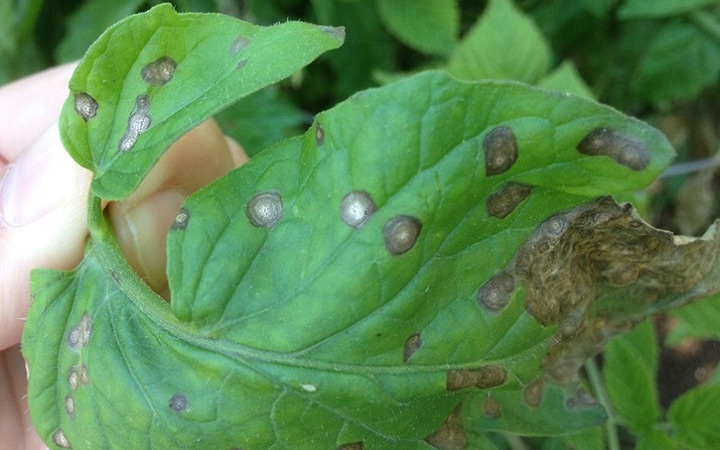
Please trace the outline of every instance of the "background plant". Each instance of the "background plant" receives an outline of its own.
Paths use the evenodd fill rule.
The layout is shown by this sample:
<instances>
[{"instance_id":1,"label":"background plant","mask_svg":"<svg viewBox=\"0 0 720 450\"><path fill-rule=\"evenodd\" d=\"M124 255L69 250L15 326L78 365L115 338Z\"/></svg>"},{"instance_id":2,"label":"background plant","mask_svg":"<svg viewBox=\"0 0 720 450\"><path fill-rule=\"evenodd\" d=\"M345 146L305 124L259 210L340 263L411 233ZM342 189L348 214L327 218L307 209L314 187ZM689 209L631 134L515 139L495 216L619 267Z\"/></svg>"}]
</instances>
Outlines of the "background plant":
<instances>
[{"instance_id":1,"label":"background plant","mask_svg":"<svg viewBox=\"0 0 720 450\"><path fill-rule=\"evenodd\" d=\"M594 98L662 127L684 160L706 160L698 175L681 174L687 166L674 167L664 183L645 194L631 194L645 215L664 227L694 233L705 227L717 210L717 184L713 182L713 159L717 145L717 79L720 66L716 1L665 2L518 2L494 1L488 5L435 1L399 2L319 1L310 2L177 2L180 10L220 11L267 24L290 17L321 23L345 25L349 34L343 51L332 53L278 87L268 88L240 101L218 117L228 133L235 135L252 154L308 125L313 114L366 87L400 78L423 68L443 68L464 79L512 79ZM660 349L653 327L649 323L615 339L606 350L602 372L588 365L588 377L595 390L605 385L608 393L595 392L611 404L613 413L609 425L569 437L532 440L490 435L498 447L529 445L555 448L572 445L587 448L621 444L627 447L654 448L712 448L719 436L707 410L718 396L717 377L706 377L705 383L672 402L666 398L662 408L654 382L658 370ZM2 33L6 80L59 61L76 59L105 27L147 4L128 2L111 9L99 2L86 2L71 14L54 14L40 2L3 3L12 10L3 16L8 33ZM718 339L720 298L689 306L671 315L676 323L665 340L675 345L688 338ZM635 389L630 403L627 385L648 387L640 396ZM51 45L62 32L67 29L58 47Z\"/></svg>"}]
</instances>

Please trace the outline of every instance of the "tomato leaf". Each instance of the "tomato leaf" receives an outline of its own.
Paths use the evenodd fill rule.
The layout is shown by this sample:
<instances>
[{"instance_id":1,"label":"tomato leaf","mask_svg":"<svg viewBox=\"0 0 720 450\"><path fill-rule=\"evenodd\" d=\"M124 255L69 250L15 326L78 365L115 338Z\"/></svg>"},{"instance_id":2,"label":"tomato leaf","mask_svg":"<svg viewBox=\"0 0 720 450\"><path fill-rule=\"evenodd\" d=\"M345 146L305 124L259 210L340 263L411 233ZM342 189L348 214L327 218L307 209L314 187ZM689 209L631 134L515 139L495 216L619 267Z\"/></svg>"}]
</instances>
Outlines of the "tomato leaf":
<instances>
[{"instance_id":1,"label":"tomato leaf","mask_svg":"<svg viewBox=\"0 0 720 450\"><path fill-rule=\"evenodd\" d=\"M94 194L110 200L123 199L135 189L169 145L194 126L243 97L292 74L324 52L342 45L345 31L340 28L320 27L306 23L288 22L269 27L260 27L226 16L215 14L177 14L169 4L162 4L145 13L129 17L108 29L89 50L70 81L71 94L64 106L60 121L64 146L76 161L95 172L92 188Z\"/></svg>"}]
</instances>

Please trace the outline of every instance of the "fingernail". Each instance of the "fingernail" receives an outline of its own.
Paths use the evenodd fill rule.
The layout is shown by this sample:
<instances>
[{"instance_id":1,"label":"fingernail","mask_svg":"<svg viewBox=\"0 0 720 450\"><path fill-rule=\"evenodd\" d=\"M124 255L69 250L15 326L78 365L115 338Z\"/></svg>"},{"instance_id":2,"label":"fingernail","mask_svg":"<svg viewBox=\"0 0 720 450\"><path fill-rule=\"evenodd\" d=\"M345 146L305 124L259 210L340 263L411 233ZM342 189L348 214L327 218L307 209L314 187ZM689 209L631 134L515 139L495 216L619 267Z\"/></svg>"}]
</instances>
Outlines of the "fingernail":
<instances>
[{"instance_id":1,"label":"fingernail","mask_svg":"<svg viewBox=\"0 0 720 450\"><path fill-rule=\"evenodd\" d=\"M167 234L186 196L176 189L170 189L156 193L145 199L140 203L126 209L121 205L113 204L113 221L117 236L126 257L133 267L151 288L157 291L161 290L167 283L165 272L166 268L166 242Z\"/></svg>"},{"instance_id":2,"label":"fingernail","mask_svg":"<svg viewBox=\"0 0 720 450\"><path fill-rule=\"evenodd\" d=\"M0 183L0 221L12 227L19 227L29 224L42 217L78 194L78 172L73 162L63 151L57 135L57 129L51 128L44 134L15 162L10 165Z\"/></svg>"}]
</instances>

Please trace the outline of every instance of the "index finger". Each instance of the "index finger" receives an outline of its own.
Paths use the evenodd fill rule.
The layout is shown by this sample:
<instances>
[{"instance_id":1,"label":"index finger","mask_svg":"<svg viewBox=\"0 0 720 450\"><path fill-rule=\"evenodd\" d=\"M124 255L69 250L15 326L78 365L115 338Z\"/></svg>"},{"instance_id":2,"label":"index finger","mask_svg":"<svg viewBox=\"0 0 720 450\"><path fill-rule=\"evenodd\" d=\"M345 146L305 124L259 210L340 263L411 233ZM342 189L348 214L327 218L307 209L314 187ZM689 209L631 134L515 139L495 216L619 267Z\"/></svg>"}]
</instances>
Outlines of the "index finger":
<instances>
[{"instance_id":1,"label":"index finger","mask_svg":"<svg viewBox=\"0 0 720 450\"><path fill-rule=\"evenodd\" d=\"M68 84L77 62L73 62L53 68L7 84L0 88L0 121L3 125L0 135L0 171L3 165L14 160L22 151L28 147L59 117L62 106L69 93Z\"/></svg>"}]
</instances>

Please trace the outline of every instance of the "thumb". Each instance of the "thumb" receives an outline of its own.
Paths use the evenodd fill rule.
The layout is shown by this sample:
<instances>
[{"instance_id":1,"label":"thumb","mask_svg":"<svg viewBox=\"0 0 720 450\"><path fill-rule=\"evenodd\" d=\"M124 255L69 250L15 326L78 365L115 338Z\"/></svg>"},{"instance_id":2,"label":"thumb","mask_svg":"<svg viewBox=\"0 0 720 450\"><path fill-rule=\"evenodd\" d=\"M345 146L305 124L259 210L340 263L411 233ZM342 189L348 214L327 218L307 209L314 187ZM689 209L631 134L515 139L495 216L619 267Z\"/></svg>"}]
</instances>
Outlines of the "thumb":
<instances>
[{"instance_id":1,"label":"thumb","mask_svg":"<svg viewBox=\"0 0 720 450\"><path fill-rule=\"evenodd\" d=\"M86 216L87 194L91 177L90 173L76 164L64 151L60 141L57 123L54 123L6 169L0 184L0 350L10 347L19 341L30 298L29 285L29 274L32 269L41 267L59 269L68 269L74 267L82 256L83 244L86 234Z\"/></svg>"}]
</instances>

